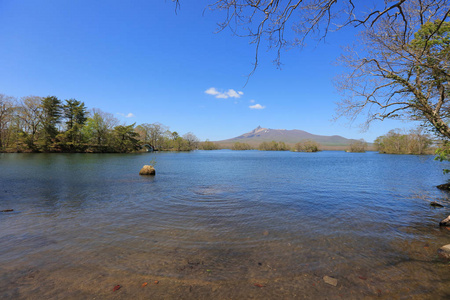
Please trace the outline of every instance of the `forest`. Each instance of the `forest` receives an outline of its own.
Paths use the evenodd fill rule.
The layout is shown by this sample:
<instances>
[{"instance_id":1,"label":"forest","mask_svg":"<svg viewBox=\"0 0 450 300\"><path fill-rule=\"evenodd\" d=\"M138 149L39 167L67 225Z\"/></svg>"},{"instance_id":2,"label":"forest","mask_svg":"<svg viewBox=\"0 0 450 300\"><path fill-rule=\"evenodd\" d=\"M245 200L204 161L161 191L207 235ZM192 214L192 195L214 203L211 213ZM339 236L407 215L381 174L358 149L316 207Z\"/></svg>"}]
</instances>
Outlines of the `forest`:
<instances>
[{"instance_id":1,"label":"forest","mask_svg":"<svg viewBox=\"0 0 450 300\"><path fill-rule=\"evenodd\" d=\"M430 135L422 133L422 129L415 129L408 132L397 129L393 129L386 134L377 138L374 143L376 150L381 153L392 154L412 154L416 155L429 154L434 153L432 147L434 142L430 136Z\"/></svg>"},{"instance_id":2,"label":"forest","mask_svg":"<svg viewBox=\"0 0 450 300\"><path fill-rule=\"evenodd\" d=\"M0 94L0 152L69 152L126 153L141 150L142 146L146 144L157 150L190 151L197 148L199 140L194 134L189 132L181 136L176 131L172 132L168 127L159 123L150 124L146 123L138 125L134 124L129 125L123 124L111 113L105 112L97 108L88 109L84 102L74 99L70 99L63 101L54 96L41 97L37 96L27 96L20 99Z\"/></svg>"}]
</instances>

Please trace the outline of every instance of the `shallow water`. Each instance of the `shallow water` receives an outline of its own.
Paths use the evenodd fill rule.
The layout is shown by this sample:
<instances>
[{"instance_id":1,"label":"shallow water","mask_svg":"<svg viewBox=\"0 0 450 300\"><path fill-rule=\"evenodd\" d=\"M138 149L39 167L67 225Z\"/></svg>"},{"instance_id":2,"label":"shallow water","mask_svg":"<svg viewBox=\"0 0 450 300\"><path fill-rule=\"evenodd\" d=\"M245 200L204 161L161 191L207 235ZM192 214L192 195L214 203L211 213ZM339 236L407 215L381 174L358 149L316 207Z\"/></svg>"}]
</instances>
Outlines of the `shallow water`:
<instances>
[{"instance_id":1,"label":"shallow water","mask_svg":"<svg viewBox=\"0 0 450 300\"><path fill-rule=\"evenodd\" d=\"M437 249L450 241L450 231L437 225L448 213L449 201L441 200L447 208L435 210L429 206L429 201L445 197L434 187L447 179L441 171L445 164L434 161L432 156L381 155L373 152L362 154L327 151L316 153L305 153L220 150L182 153L128 154L0 154L0 210L14 208L14 212L0 213L0 299L78 298L237 299L247 298L270 299L317 298L340 299L383 298L444 299L450 296L450 265L436 256ZM153 158L157 160L155 177L138 176L139 169ZM339 280L336 287L324 283L322 278L327 275ZM118 291L112 291L115 285L122 286Z\"/></svg>"}]
</instances>

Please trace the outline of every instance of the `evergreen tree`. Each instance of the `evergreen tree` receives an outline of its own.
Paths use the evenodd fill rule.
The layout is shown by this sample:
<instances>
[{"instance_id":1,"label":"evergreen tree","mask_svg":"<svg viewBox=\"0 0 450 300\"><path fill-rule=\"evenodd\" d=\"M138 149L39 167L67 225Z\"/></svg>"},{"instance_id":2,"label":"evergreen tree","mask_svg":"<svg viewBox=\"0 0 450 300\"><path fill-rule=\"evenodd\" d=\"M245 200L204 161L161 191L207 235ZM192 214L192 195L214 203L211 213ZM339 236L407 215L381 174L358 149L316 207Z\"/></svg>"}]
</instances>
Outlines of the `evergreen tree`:
<instances>
[{"instance_id":1,"label":"evergreen tree","mask_svg":"<svg viewBox=\"0 0 450 300\"><path fill-rule=\"evenodd\" d=\"M135 132L134 127L135 123L127 126L125 125L120 125L115 127L113 132L115 141L114 142L114 147L116 152L131 152L138 149L139 147L138 133Z\"/></svg>"},{"instance_id":2,"label":"evergreen tree","mask_svg":"<svg viewBox=\"0 0 450 300\"><path fill-rule=\"evenodd\" d=\"M43 140L43 144L44 150L50 150L53 142L55 142L55 139L58 133L57 125L60 123L62 115L62 110L61 101L57 97L53 96L49 96L42 99L41 105L43 113L42 116L43 134L44 132Z\"/></svg>"},{"instance_id":3,"label":"evergreen tree","mask_svg":"<svg viewBox=\"0 0 450 300\"><path fill-rule=\"evenodd\" d=\"M75 99L68 99L70 100L66 100L66 104L63 107L64 114L64 118L66 118L66 130L68 130L72 129L75 125L75 124L84 125L87 119L87 115L86 108L84 102L81 102Z\"/></svg>"},{"instance_id":4,"label":"evergreen tree","mask_svg":"<svg viewBox=\"0 0 450 300\"><path fill-rule=\"evenodd\" d=\"M65 137L70 145L75 148L79 147L82 141L81 129L85 124L87 120L87 114L85 104L75 99L68 99L63 107L63 114L66 121L66 128Z\"/></svg>"}]
</instances>

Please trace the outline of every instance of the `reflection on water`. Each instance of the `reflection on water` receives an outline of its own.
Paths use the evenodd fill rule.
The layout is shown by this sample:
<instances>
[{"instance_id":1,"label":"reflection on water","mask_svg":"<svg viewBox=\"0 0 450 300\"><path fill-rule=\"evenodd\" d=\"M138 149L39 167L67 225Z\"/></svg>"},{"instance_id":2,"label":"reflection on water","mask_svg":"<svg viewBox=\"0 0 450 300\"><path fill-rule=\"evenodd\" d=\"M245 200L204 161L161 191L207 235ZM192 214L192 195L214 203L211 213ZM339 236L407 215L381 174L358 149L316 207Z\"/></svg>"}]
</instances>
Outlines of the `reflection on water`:
<instances>
[{"instance_id":1,"label":"reflection on water","mask_svg":"<svg viewBox=\"0 0 450 300\"><path fill-rule=\"evenodd\" d=\"M190 153L157 153L157 176L145 177L137 175L141 167L150 160L148 154L119 155L115 154L0 154L0 209L14 208L13 213L0 213L0 298L7 298L155 298L218 299L263 298L304 298L359 299L367 297L436 299L450 297L450 276L448 263L437 259L436 250L449 242L450 231L437 227L438 222L449 212L444 209L432 209L417 193L433 198L443 197L434 186L446 180L441 171L443 164L433 161L431 157L380 155L375 153L357 154L338 152L305 153L242 151L199 151ZM322 278L326 275L339 279L336 287L325 284ZM120 284L122 289L113 292L113 286Z\"/></svg>"}]
</instances>

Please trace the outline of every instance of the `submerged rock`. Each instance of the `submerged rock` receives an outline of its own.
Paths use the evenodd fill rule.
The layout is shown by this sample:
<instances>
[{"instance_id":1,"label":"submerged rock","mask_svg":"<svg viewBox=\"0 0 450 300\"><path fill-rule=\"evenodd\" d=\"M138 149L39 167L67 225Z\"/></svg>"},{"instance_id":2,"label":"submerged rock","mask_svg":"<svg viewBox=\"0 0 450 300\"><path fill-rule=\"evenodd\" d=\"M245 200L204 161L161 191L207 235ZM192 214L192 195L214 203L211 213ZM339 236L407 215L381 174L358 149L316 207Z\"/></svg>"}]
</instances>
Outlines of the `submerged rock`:
<instances>
[{"instance_id":1,"label":"submerged rock","mask_svg":"<svg viewBox=\"0 0 450 300\"><path fill-rule=\"evenodd\" d=\"M446 259L450 259L450 244L443 246L442 247L438 249L438 252L439 256L440 256Z\"/></svg>"},{"instance_id":2,"label":"submerged rock","mask_svg":"<svg viewBox=\"0 0 450 300\"><path fill-rule=\"evenodd\" d=\"M450 214L446 219L442 220L439 224L441 226L450 226Z\"/></svg>"},{"instance_id":3,"label":"submerged rock","mask_svg":"<svg viewBox=\"0 0 450 300\"><path fill-rule=\"evenodd\" d=\"M15 210L11 209L7 209L3 210L0 210L0 212L12 212Z\"/></svg>"},{"instance_id":4,"label":"submerged rock","mask_svg":"<svg viewBox=\"0 0 450 300\"><path fill-rule=\"evenodd\" d=\"M450 191L450 183L445 183L447 184L443 184L436 186L437 188L442 190L449 191Z\"/></svg>"},{"instance_id":5,"label":"submerged rock","mask_svg":"<svg viewBox=\"0 0 450 300\"><path fill-rule=\"evenodd\" d=\"M324 282L331 285L336 287L338 282L338 280L332 277L328 276L324 276L323 278Z\"/></svg>"},{"instance_id":6,"label":"submerged rock","mask_svg":"<svg viewBox=\"0 0 450 300\"><path fill-rule=\"evenodd\" d=\"M444 207L444 206L434 201L430 203L431 206L436 207Z\"/></svg>"},{"instance_id":7,"label":"submerged rock","mask_svg":"<svg viewBox=\"0 0 450 300\"><path fill-rule=\"evenodd\" d=\"M139 175L155 175L155 170L153 166L149 165L144 165L142 169L140 170Z\"/></svg>"}]
</instances>

